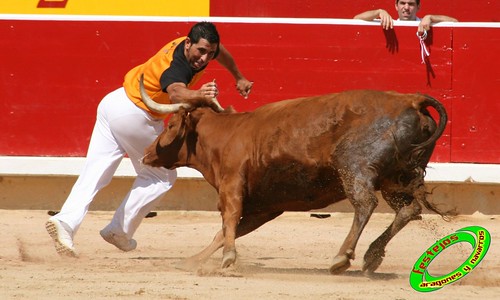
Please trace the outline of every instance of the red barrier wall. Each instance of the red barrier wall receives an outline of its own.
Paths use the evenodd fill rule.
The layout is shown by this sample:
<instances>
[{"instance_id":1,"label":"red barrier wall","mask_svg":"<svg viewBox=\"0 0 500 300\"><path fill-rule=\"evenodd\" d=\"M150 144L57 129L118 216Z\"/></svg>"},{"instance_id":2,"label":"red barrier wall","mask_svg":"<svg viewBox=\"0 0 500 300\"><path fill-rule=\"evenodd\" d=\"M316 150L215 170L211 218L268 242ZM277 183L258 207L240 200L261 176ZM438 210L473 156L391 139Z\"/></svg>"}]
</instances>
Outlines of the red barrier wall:
<instances>
[{"instance_id":1,"label":"red barrier wall","mask_svg":"<svg viewBox=\"0 0 500 300\"><path fill-rule=\"evenodd\" d=\"M288 0L255 0L235 1L213 0L210 3L210 16L262 17L312 18L343 18L347 19L352 18L359 13L368 10L381 8L387 10L394 18L398 18L394 6L395 0L296 0L292 1ZM442 14L452 16L463 22L500 22L500 5L499 1L493 0L421 0L421 8L417 16L423 17L426 14Z\"/></svg>"},{"instance_id":2,"label":"red barrier wall","mask_svg":"<svg viewBox=\"0 0 500 300\"><path fill-rule=\"evenodd\" d=\"M234 105L238 111L250 110L269 102L285 99L362 88L426 93L442 101L446 106L450 119L446 132L439 142L432 160L436 162L459 162L500 163L499 104L498 89L500 81L496 53L500 53L500 29L471 27L434 27L426 41L431 53L429 65L421 64L420 50L414 27L399 26L390 32L385 32L378 26L369 26L338 24L296 24L240 23L231 21L217 23L223 42L231 51L245 75L256 83L249 100L244 100L235 93L232 78L216 63L210 64L205 80L216 78L222 91L219 99L222 105ZM147 59L169 40L186 33L192 24L187 22L66 21L0 20L0 125L4 132L0 136L0 155L33 156L84 156L94 121L97 104L105 94L121 85L124 74L131 68ZM295 10L282 8L283 1L249 1L246 8L249 15L288 16L299 13L295 5ZM211 1L211 15L240 15L245 8L218 5L222 1ZM309 10L301 10L305 17L327 11L324 7L333 7L333 3L320 0L314 4L325 2L322 10L315 6ZM352 14L353 7L339 5L337 12ZM481 9L492 8L492 1L484 1Z\"/></svg>"}]
</instances>

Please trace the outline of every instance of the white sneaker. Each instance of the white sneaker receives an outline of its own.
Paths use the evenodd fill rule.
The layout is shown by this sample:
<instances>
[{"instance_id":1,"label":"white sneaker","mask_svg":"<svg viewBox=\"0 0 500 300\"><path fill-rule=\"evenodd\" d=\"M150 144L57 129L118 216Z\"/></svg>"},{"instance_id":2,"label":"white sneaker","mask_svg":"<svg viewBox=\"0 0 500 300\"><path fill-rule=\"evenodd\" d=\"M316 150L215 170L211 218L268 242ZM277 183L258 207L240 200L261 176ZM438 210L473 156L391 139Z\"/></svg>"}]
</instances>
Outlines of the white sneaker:
<instances>
[{"instance_id":1,"label":"white sneaker","mask_svg":"<svg viewBox=\"0 0 500 300\"><path fill-rule=\"evenodd\" d=\"M53 240L55 245L56 250L58 254L73 257L77 257L77 255L73 243L73 233L69 226L63 222L60 221L53 217L52 217L46 222L45 227L47 231Z\"/></svg>"},{"instance_id":2,"label":"white sneaker","mask_svg":"<svg viewBox=\"0 0 500 300\"><path fill-rule=\"evenodd\" d=\"M119 249L126 252L133 250L137 247L137 243L136 240L132 239L127 239L127 237L123 235L119 235L115 234L108 230L104 229L100 231L100 233L101 237L106 241L111 244L115 246Z\"/></svg>"}]
</instances>

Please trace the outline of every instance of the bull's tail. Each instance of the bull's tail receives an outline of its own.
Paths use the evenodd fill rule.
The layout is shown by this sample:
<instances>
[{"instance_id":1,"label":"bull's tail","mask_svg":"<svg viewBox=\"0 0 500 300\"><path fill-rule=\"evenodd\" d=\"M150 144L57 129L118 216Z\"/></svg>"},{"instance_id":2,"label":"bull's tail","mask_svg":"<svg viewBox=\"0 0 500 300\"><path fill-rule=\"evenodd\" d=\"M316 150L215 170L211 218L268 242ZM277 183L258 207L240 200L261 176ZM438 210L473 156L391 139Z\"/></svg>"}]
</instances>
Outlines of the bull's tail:
<instances>
[{"instance_id":1,"label":"bull's tail","mask_svg":"<svg viewBox=\"0 0 500 300\"><path fill-rule=\"evenodd\" d=\"M426 108L430 106L434 108L438 112L439 116L439 122L435 130L430 137L426 140L418 144L413 144L412 149L408 158L408 167L413 168L419 166L424 169L428 161L428 156L425 160L426 154L428 152L431 145L433 146L438 139L444 131L446 125L447 119L447 115L446 111L444 107L440 102L433 98L427 95L423 95L424 99L420 98L418 102L414 103L414 108L419 111L423 113L428 114Z\"/></svg>"},{"instance_id":2,"label":"bull's tail","mask_svg":"<svg viewBox=\"0 0 500 300\"><path fill-rule=\"evenodd\" d=\"M412 152L410 161L413 161L414 167L425 175L425 168L428 160L422 158L430 145L434 144L444 132L448 118L444 106L437 100L427 95L422 95L426 98L417 104L417 109L420 110L425 109L430 106L434 108L439 113L439 121L436 129L430 137L425 141L419 144L414 145ZM456 211L453 210L443 211L427 200L425 196L421 199L423 205L428 209L440 215L447 221L452 216L456 215Z\"/></svg>"},{"instance_id":3,"label":"bull's tail","mask_svg":"<svg viewBox=\"0 0 500 300\"><path fill-rule=\"evenodd\" d=\"M437 205L431 202L427 199L427 195L432 195L432 191L430 192L426 192L426 195L422 198L420 199L420 203L424 205L429 211L433 211L435 213L439 214L443 220L447 221L451 221L453 217L457 216L458 212L455 207L447 210L441 210L441 209L437 207Z\"/></svg>"},{"instance_id":4,"label":"bull's tail","mask_svg":"<svg viewBox=\"0 0 500 300\"><path fill-rule=\"evenodd\" d=\"M439 122L436 129L429 139L419 144L415 145L415 150L424 149L430 145L436 142L443 133L445 129L446 125L448 119L446 111L443 105L437 100L427 95L422 95L426 98L418 104L417 107L420 110L424 109L430 106L434 108L438 112L439 116Z\"/></svg>"}]
</instances>

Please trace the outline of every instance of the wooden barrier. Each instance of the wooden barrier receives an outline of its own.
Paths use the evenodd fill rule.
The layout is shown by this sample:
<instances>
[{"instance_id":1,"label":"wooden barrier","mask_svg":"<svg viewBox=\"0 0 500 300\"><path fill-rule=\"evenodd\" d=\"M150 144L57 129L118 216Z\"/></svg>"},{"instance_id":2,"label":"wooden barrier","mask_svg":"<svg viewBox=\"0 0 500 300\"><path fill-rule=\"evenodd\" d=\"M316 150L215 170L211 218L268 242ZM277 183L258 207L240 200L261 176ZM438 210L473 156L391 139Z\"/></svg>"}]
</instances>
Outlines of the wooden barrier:
<instances>
[{"instance_id":1,"label":"wooden barrier","mask_svg":"<svg viewBox=\"0 0 500 300\"><path fill-rule=\"evenodd\" d=\"M422 64L420 44L415 34L417 22L396 22L395 30L385 31L376 23L349 19L360 11L378 7L378 3L366 0L313 1L251 0L244 7L222 0L194 0L172 10L173 16L154 15L158 10L136 10L132 7L106 5L92 6L93 1L71 0L59 1L59 7L27 8L43 1L31 0L20 6L11 1L0 3L0 99L0 126L4 133L0 137L0 208L58 209L73 183L86 150L95 118L96 107L103 96L121 85L124 74L131 68L147 59L169 40L186 34L193 22L207 20L216 23L224 43L231 51L245 75L256 83L249 100L244 100L235 93L233 79L215 62L208 67L206 81L216 78L221 90L220 101L224 106L233 105L240 111L252 110L266 103L292 98L340 91L348 89L371 89L426 93L442 101L447 109L450 119L446 132L438 143L426 179L435 190L435 198L444 203L459 203L462 212L499 213L495 197L498 193L500 153L500 101L497 91L500 82L496 56L500 49L500 26L497 14L500 2L490 1L440 0L424 2L421 14L435 12L452 15L463 22L436 24L424 43L431 56ZM179 180L158 209L215 209L216 193L197 173L182 168ZM125 161L113 183L99 194L93 209L115 209L133 176ZM190 6L202 7L195 17L189 17ZM134 16L127 15L125 10L137 12ZM446 4L448 11L439 10Z\"/></svg>"}]
</instances>

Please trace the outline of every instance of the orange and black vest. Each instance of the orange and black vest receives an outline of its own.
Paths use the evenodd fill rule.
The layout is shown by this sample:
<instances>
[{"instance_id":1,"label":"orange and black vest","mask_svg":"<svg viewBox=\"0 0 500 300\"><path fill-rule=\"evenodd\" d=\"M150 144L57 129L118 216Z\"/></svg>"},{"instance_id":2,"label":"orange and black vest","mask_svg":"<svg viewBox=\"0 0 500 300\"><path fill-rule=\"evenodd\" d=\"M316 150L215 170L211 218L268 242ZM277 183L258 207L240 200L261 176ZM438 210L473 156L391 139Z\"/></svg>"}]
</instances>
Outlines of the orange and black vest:
<instances>
[{"instance_id":1,"label":"orange and black vest","mask_svg":"<svg viewBox=\"0 0 500 300\"><path fill-rule=\"evenodd\" d=\"M156 103L169 104L171 103L168 93L163 91L160 82L160 77L171 65L174 58L174 54L176 47L180 45L187 37L182 37L172 41L167 44L155 55L146 62L130 70L125 76L123 85L129 99L142 109L148 112L153 116L157 118L166 118L169 114L159 114L151 111L142 101L139 89L139 79L141 74L144 74L144 83L145 89L148 94ZM195 84L196 84L203 74L205 70L202 70L194 74L194 75L187 84L188 88Z\"/></svg>"}]
</instances>

